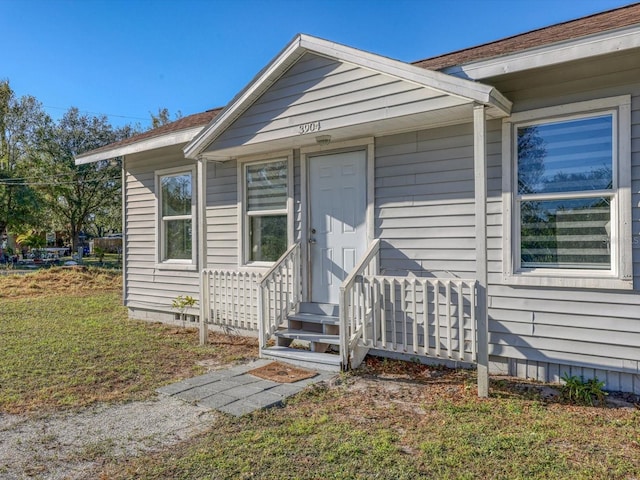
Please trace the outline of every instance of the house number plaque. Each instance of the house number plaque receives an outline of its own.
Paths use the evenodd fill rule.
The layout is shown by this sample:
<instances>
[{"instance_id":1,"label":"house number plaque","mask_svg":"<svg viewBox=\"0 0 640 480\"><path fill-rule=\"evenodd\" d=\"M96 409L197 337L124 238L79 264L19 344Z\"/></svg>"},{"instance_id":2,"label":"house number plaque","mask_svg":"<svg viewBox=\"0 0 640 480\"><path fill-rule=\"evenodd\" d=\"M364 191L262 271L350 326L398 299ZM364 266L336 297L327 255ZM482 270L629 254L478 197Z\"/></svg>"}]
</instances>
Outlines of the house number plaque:
<instances>
[{"instance_id":1,"label":"house number plaque","mask_svg":"<svg viewBox=\"0 0 640 480\"><path fill-rule=\"evenodd\" d=\"M298 130L299 128L299 134L306 134L313 133L317 132L321 130L321 126L319 121L315 121L317 122L311 122L299 125Z\"/></svg>"}]
</instances>

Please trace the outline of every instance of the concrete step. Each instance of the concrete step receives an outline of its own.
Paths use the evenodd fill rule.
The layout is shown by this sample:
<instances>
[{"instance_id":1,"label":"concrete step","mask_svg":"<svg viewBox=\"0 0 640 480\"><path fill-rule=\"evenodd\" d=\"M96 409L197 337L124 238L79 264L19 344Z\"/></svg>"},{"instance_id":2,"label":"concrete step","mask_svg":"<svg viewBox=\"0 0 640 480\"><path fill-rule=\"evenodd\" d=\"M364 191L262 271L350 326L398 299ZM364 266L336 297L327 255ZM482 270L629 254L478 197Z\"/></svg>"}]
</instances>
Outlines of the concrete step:
<instances>
[{"instance_id":1,"label":"concrete step","mask_svg":"<svg viewBox=\"0 0 640 480\"><path fill-rule=\"evenodd\" d=\"M326 371L339 372L341 368L341 363L340 356L335 354L320 353L311 351L278 346L266 348L261 350L261 358L267 358L284 362L303 368Z\"/></svg>"},{"instance_id":2,"label":"concrete step","mask_svg":"<svg viewBox=\"0 0 640 480\"><path fill-rule=\"evenodd\" d=\"M275 331L275 336L296 340L321 343L335 345L340 345L340 336L338 335L325 334L316 332L311 332L306 330L290 329L286 329L282 330Z\"/></svg>"}]
</instances>

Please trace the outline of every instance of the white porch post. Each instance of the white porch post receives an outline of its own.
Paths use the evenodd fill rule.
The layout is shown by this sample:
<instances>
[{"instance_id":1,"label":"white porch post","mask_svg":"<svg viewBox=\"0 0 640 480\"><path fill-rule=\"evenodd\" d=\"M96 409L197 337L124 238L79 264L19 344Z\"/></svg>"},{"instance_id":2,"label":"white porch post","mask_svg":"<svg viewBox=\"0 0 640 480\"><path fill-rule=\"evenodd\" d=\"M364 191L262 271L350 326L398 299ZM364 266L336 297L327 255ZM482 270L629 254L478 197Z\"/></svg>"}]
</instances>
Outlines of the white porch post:
<instances>
[{"instance_id":1,"label":"white porch post","mask_svg":"<svg viewBox=\"0 0 640 480\"><path fill-rule=\"evenodd\" d=\"M478 397L489 397L488 340L488 319L487 296L488 273L487 258L487 179L486 126L485 105L474 105L474 172L475 194L475 225L476 247L476 275L478 292L477 297L477 332L478 350L477 369Z\"/></svg>"},{"instance_id":2,"label":"white porch post","mask_svg":"<svg viewBox=\"0 0 640 480\"><path fill-rule=\"evenodd\" d=\"M207 323L210 312L209 306L209 297L210 293L208 288L209 282L205 280L205 275L204 271L207 266L207 262L206 227L207 229L206 214L207 179L207 161L201 157L197 159L197 229L197 258L200 295L199 308L200 331L199 336L200 345L206 345L208 338L208 327Z\"/></svg>"}]
</instances>

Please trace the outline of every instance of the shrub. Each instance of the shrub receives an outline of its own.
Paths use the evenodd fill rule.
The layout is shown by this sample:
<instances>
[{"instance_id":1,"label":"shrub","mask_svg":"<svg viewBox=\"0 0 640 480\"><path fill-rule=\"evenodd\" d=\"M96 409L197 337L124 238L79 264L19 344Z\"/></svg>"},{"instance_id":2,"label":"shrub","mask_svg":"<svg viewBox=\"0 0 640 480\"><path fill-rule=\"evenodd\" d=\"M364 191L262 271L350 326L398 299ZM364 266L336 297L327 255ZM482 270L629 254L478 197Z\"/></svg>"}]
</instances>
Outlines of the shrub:
<instances>
[{"instance_id":1,"label":"shrub","mask_svg":"<svg viewBox=\"0 0 640 480\"><path fill-rule=\"evenodd\" d=\"M600 381L596 377L585 381L583 377L571 376L566 372L561 378L565 383L562 388L562 394L564 398L570 402L583 405L603 404L605 395L609 395L603 389L606 382Z\"/></svg>"}]
</instances>

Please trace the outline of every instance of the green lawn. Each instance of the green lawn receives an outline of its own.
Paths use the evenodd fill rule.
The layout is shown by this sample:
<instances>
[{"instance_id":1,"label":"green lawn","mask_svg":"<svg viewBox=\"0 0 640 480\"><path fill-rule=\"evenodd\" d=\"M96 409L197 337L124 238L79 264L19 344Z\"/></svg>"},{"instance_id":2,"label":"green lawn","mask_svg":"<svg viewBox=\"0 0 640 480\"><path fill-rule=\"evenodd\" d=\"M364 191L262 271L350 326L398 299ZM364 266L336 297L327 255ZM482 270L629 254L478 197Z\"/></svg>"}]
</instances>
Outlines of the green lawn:
<instances>
[{"instance_id":1,"label":"green lawn","mask_svg":"<svg viewBox=\"0 0 640 480\"><path fill-rule=\"evenodd\" d=\"M331 385L312 388L289 400L283 408L259 412L239 418L220 415L210 432L165 451L124 459L100 458L94 478L125 479L369 479L601 479L637 480L640 476L640 410L578 406L540 399L531 385L517 380L493 379L490 399L477 399L473 372L428 368L417 364L369 360L364 370L340 376ZM97 402L126 401L151 397L158 386L202 371L197 362L227 363L256 355L255 341L237 337L212 336L213 345L198 347L197 332L128 320L120 301L117 272L99 271L50 271L24 276L0 278L0 413L44 412L81 407Z\"/></svg>"},{"instance_id":2,"label":"green lawn","mask_svg":"<svg viewBox=\"0 0 640 480\"><path fill-rule=\"evenodd\" d=\"M159 385L200 373L205 370L196 363L201 360L224 363L256 355L255 341L240 338L222 339L212 335L213 344L199 347L197 331L128 320L125 308L121 306L120 293L116 284L118 274L99 270L79 272L58 270L0 279L0 351L0 412L49 411L82 406L101 401L124 401L150 397Z\"/></svg>"},{"instance_id":3,"label":"green lawn","mask_svg":"<svg viewBox=\"0 0 640 480\"><path fill-rule=\"evenodd\" d=\"M223 417L207 435L169 451L109 466L105 471L107 478L124 479L487 479L636 479L640 471L640 411L574 406L557 403L547 404L528 395L515 394L511 384L493 383L493 397L485 401L475 396L473 373L436 370L436 376L427 380L402 378L398 383L387 381L379 370L344 378L344 385L312 389L289 401L285 408L259 412L240 418Z\"/></svg>"}]
</instances>

